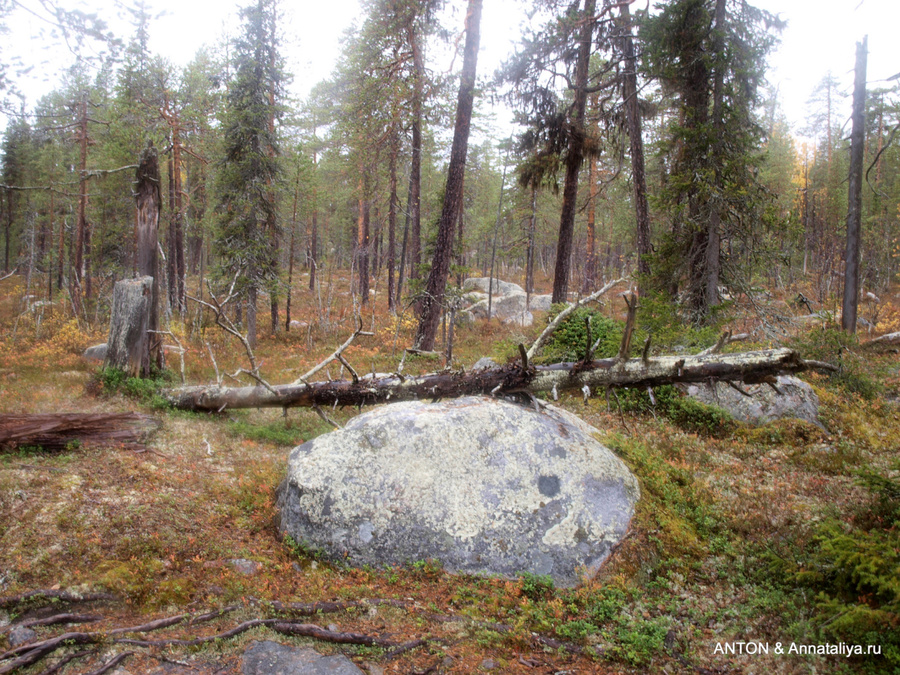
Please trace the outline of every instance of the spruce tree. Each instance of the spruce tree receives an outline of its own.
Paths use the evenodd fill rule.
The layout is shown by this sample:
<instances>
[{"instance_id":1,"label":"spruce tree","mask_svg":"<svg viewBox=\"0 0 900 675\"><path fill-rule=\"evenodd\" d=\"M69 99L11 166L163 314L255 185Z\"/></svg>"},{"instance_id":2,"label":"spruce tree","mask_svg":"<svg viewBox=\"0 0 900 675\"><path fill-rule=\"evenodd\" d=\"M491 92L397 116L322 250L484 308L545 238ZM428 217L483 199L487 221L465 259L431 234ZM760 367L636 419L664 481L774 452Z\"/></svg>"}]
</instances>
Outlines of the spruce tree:
<instances>
[{"instance_id":1,"label":"spruce tree","mask_svg":"<svg viewBox=\"0 0 900 675\"><path fill-rule=\"evenodd\" d=\"M277 0L258 0L240 11L244 33L234 41L234 78L229 87L224 128L223 156L219 168L218 183L220 220L217 244L223 270L227 277L238 276L240 290L247 300L247 334L251 345L256 345L256 303L259 290L266 287L275 302L278 292L278 240L279 228L276 184L279 178L279 146L275 123L279 116L279 105L285 78L276 34Z\"/></svg>"},{"instance_id":2,"label":"spruce tree","mask_svg":"<svg viewBox=\"0 0 900 675\"><path fill-rule=\"evenodd\" d=\"M780 24L773 16L746 3L730 3L726 0L668 0L661 13L646 20L641 34L646 45L644 56L647 73L661 81L677 112L669 129L668 149L670 169L659 203L673 221L670 243L663 256L672 264L660 266L671 291L683 281L685 305L692 323L706 323L712 307L718 303L718 288L722 277L730 271L722 268L722 240L747 238L746 228L755 221L764 195L756 175L762 157L758 151L763 131L754 118L764 71L764 58L774 43L773 30Z\"/></svg>"}]
</instances>

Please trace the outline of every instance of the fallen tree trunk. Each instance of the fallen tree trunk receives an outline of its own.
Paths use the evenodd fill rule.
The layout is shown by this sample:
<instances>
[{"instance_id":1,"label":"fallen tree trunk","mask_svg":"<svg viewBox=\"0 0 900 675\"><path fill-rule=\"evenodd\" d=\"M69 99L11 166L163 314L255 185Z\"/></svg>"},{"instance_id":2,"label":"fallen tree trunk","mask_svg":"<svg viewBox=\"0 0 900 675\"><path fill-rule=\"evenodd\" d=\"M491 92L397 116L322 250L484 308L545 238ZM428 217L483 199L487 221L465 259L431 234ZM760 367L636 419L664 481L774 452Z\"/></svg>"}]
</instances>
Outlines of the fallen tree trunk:
<instances>
[{"instance_id":1,"label":"fallen tree trunk","mask_svg":"<svg viewBox=\"0 0 900 675\"><path fill-rule=\"evenodd\" d=\"M527 360L495 368L464 372L446 372L406 378L398 374L380 378L359 378L352 381L334 381L251 387L193 386L169 390L164 393L171 404L178 409L198 411L221 411L229 408L350 406L358 406L417 399L437 399L473 395L534 394L575 389L580 391L627 387L643 388L682 382L730 381L750 384L771 381L779 374L800 372L810 369L835 369L828 364L803 360L796 351L788 349L774 349L741 353L626 359L614 358L534 367L527 364Z\"/></svg>"},{"instance_id":2,"label":"fallen tree trunk","mask_svg":"<svg viewBox=\"0 0 900 675\"><path fill-rule=\"evenodd\" d=\"M142 442L149 433L159 427L159 421L146 415L136 413L96 414L67 413L63 414L0 414L0 447L17 447L34 446L49 450L63 450L77 443L91 442L95 443L132 445Z\"/></svg>"},{"instance_id":3,"label":"fallen tree trunk","mask_svg":"<svg viewBox=\"0 0 900 675\"><path fill-rule=\"evenodd\" d=\"M893 346L900 345L900 332L893 332L867 341L860 344L860 346L866 348L884 346Z\"/></svg>"}]
</instances>

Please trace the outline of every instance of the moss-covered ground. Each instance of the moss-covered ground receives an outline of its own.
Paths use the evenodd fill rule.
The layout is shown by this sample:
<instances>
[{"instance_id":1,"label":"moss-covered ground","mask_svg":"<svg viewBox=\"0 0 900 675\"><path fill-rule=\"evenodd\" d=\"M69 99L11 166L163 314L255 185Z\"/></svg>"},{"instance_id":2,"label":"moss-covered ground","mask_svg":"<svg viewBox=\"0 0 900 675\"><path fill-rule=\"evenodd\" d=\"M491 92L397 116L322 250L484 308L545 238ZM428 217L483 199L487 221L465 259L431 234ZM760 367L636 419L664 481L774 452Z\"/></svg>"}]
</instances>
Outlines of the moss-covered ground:
<instances>
[{"instance_id":1,"label":"moss-covered ground","mask_svg":"<svg viewBox=\"0 0 900 675\"><path fill-rule=\"evenodd\" d=\"M105 373L79 356L86 345L104 341L104 324L72 320L63 299L36 312L26 309L20 278L0 282L0 414L141 410L162 419L162 428L140 448L80 446L52 454L35 447L0 450L0 597L41 589L109 592L117 598L90 609L105 618L89 628L102 631L189 611L199 612L238 604L240 608L214 621L171 627L156 637L209 635L270 613L267 603L387 599L399 602L315 617L309 621L345 631L390 637L398 642L427 637L427 645L390 658L382 648L313 643L320 651L345 653L368 672L524 673L837 673L900 672L900 365L896 352L871 350L825 326L780 338L806 356L842 364L837 375L803 375L820 397L823 429L798 421L780 421L753 429L716 410L686 403L673 391L661 391L654 406L643 393L620 392L618 397L563 397L558 404L584 418L639 477L643 495L630 532L596 579L576 589L556 589L548 579L533 575L504 579L449 575L435 561L415 561L404 567L354 569L320 559L296 542L281 541L274 526L274 497L290 448L330 429L312 410L259 410L200 415L167 410L155 391L180 381L180 356L170 352L168 378L148 385ZM293 311L302 326L261 337L258 353L264 376L273 383L290 382L332 351L355 328L346 280L337 279L323 306L308 291L295 291ZM189 383L215 380L210 348L222 374L246 366L240 346L194 311L169 327L184 348L184 373ZM361 338L345 354L358 371L392 371L415 326L410 317L393 318L378 296L362 315L374 338ZM656 352L698 350L714 342L718 328L751 331L756 316L736 302L714 330L692 332L649 299L639 321L639 335L652 333ZM163 662L232 664L249 641L311 642L258 627L237 637L190 648L139 649L122 665L132 673L149 672ZM454 362L467 367L486 354L502 361L535 338L541 325L523 329L483 323L455 331ZM614 349L623 307L617 299L599 310L595 331L605 330ZM122 650L112 645L63 667L62 673L87 672ZM796 654L798 645L820 650L840 644L880 649L881 655ZM561 355L579 348L583 316L564 341L551 346ZM443 362L407 357L405 372L435 371ZM0 619L14 622L40 603L10 605ZM900 316L898 296L890 294L881 316ZM67 651L62 650L24 672L41 673ZM243 574L231 560L256 561L256 574ZM766 332L756 332L750 347L772 345ZM358 411L328 411L340 423ZM35 629L47 637L63 630L52 626ZM334 364L322 375L341 376Z\"/></svg>"}]
</instances>

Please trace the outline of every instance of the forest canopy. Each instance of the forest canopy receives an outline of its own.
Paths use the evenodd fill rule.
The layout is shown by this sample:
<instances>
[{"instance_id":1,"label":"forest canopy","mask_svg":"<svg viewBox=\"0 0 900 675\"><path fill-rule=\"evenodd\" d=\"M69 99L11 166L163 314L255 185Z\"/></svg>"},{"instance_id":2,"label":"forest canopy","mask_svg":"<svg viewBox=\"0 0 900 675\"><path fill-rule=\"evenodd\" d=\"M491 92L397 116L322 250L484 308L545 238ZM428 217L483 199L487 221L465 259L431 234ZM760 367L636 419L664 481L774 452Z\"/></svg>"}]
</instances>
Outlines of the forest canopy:
<instances>
[{"instance_id":1,"label":"forest canopy","mask_svg":"<svg viewBox=\"0 0 900 675\"><path fill-rule=\"evenodd\" d=\"M458 109L466 35L473 35L473 3L426 0L368 0L342 43L332 74L299 99L290 94L286 9L277 0L257 0L241 8L231 33L180 68L150 49L155 17L145 1L127 7L133 31L117 38L97 16L41 2L47 41L72 55L58 87L30 107L12 105L16 88L8 75L26 65L26 55L3 53L6 128L2 135L0 265L5 274L17 271L35 296L62 297L85 320L109 302L112 283L135 272L133 169L149 141L161 152L160 277L165 312L184 315L192 288L238 286L237 323L256 339L258 304L269 308L266 331L290 328L290 289L302 283L314 291L324 272L346 269L353 277L358 306L365 305L381 277L391 311L448 307L444 295L468 276L522 277L531 293L537 269L551 280L555 303L595 289L610 279L632 275L643 293L677 304L685 320L702 326L732 297L760 285L785 288L799 278L810 284L812 300L824 305L842 287L850 144L841 84L825 71L808 102L808 128L792 130L766 77L769 59L785 24L777 15L735 0L666 0L647 8L604 0L541 3L523 26L520 40L495 74L472 66L472 138L460 148L464 171L449 198L448 165L460 132ZM865 102L860 288L878 294L896 277L900 193L896 136L899 114L896 79L868 86ZM495 104L515 117L500 139L491 117Z\"/></svg>"}]
</instances>

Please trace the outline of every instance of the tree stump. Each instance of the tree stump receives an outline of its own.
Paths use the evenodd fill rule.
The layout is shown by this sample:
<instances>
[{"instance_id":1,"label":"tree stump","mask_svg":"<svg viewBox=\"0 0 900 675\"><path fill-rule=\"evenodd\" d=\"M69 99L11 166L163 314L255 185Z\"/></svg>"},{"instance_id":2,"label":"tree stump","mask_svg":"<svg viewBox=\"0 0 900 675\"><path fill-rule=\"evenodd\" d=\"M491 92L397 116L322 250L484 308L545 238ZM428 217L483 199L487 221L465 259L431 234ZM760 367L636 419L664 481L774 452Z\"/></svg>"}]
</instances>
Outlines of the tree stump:
<instances>
[{"instance_id":1,"label":"tree stump","mask_svg":"<svg viewBox=\"0 0 900 675\"><path fill-rule=\"evenodd\" d=\"M117 282L114 288L112 312L105 365L123 370L133 377L140 376L143 356L148 350L148 342L152 336L148 333L152 295L153 277L145 276L139 278Z\"/></svg>"}]
</instances>

